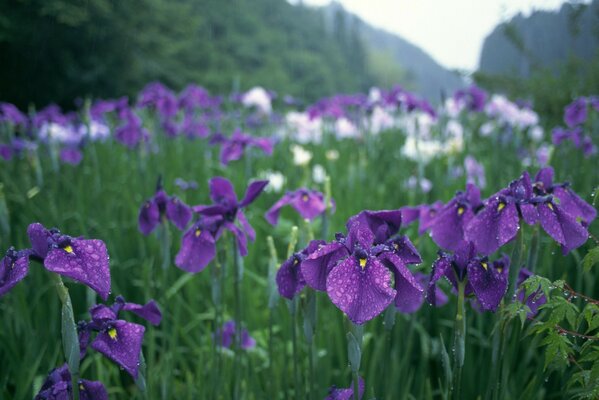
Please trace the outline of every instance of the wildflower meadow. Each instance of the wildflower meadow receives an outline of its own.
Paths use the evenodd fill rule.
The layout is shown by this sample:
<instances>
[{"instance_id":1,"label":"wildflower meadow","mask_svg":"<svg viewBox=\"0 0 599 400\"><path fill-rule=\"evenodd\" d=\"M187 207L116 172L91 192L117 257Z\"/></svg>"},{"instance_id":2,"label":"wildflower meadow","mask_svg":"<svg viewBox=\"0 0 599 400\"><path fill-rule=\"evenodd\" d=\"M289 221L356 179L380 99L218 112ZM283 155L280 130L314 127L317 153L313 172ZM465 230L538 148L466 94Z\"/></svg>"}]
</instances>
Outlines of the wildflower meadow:
<instances>
[{"instance_id":1,"label":"wildflower meadow","mask_svg":"<svg viewBox=\"0 0 599 400\"><path fill-rule=\"evenodd\" d=\"M434 105L402 87L372 88L368 93L334 94L311 104L260 87L218 95L192 83L179 93L155 81L134 97L82 100L76 110L64 111L56 105L25 110L0 102L0 399L9 399L481 399L599 399L599 228L596 221L599 190L599 96L572 98L555 127L530 104L470 85Z\"/></svg>"}]
</instances>

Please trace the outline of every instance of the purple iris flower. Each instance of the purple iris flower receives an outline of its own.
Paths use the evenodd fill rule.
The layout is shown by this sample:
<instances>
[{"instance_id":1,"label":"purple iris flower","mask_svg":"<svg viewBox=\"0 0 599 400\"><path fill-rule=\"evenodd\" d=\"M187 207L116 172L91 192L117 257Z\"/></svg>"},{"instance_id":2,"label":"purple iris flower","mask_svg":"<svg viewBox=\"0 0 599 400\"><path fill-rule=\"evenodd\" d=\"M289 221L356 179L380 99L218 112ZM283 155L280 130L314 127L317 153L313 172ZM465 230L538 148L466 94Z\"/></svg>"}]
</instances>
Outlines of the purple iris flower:
<instances>
[{"instance_id":1,"label":"purple iris flower","mask_svg":"<svg viewBox=\"0 0 599 400\"><path fill-rule=\"evenodd\" d=\"M154 107L162 117L171 117L177 114L178 110L178 104L177 99L174 93L160 82L152 82L145 86L140 95L137 105L139 108Z\"/></svg>"},{"instance_id":2,"label":"purple iris flower","mask_svg":"<svg viewBox=\"0 0 599 400\"><path fill-rule=\"evenodd\" d=\"M303 188L297 190L292 192L288 192L280 199L266 212L265 217L268 222L272 225L277 225L281 208L287 205L291 205L300 215L303 219L311 221L315 219L318 216L324 213L326 209L325 198L324 194L320 192ZM334 210L334 202L331 198L331 203Z\"/></svg>"},{"instance_id":3,"label":"purple iris flower","mask_svg":"<svg viewBox=\"0 0 599 400\"><path fill-rule=\"evenodd\" d=\"M0 157L6 161L10 161L12 159L13 155L13 151L11 146L6 144L0 144Z\"/></svg>"},{"instance_id":4,"label":"purple iris flower","mask_svg":"<svg viewBox=\"0 0 599 400\"><path fill-rule=\"evenodd\" d=\"M218 105L206 89L200 86L194 84L190 84L183 90L179 96L178 101L178 106L183 109L187 112L192 112L199 108L209 108Z\"/></svg>"},{"instance_id":5,"label":"purple iris flower","mask_svg":"<svg viewBox=\"0 0 599 400\"><path fill-rule=\"evenodd\" d=\"M60 158L62 162L67 164L74 165L78 165L82 161L83 155L81 151L76 147L64 147L60 152Z\"/></svg>"},{"instance_id":6,"label":"purple iris flower","mask_svg":"<svg viewBox=\"0 0 599 400\"><path fill-rule=\"evenodd\" d=\"M454 98L458 103L462 104L470 111L479 112L483 112L487 96L486 92L480 88L472 84L469 88L456 91Z\"/></svg>"},{"instance_id":7,"label":"purple iris flower","mask_svg":"<svg viewBox=\"0 0 599 400\"><path fill-rule=\"evenodd\" d=\"M586 97L579 97L567 106L564 111L564 120L567 125L571 128L582 124L586 121L587 117L587 106L588 102Z\"/></svg>"},{"instance_id":8,"label":"purple iris flower","mask_svg":"<svg viewBox=\"0 0 599 400\"><path fill-rule=\"evenodd\" d=\"M434 305L438 304L436 286L438 280L445 276L457 291L458 282L466 282L464 294L468 296L474 296L483 311L491 311L495 312L507 290L510 261L506 255L491 263L486 257L476 257L476 247L471 243L465 243L452 254L443 252L439 252L439 258L434 262L427 291L427 300Z\"/></svg>"},{"instance_id":9,"label":"purple iris flower","mask_svg":"<svg viewBox=\"0 0 599 400\"><path fill-rule=\"evenodd\" d=\"M541 289L539 288L534 292L530 294L526 299L526 292L522 285L527 279L534 275L531 271L523 267L519 272L517 282L517 288L516 298L519 302L529 307L530 311L527 315L528 318L532 318L538 314L539 308L547 302L547 300Z\"/></svg>"},{"instance_id":10,"label":"purple iris flower","mask_svg":"<svg viewBox=\"0 0 599 400\"><path fill-rule=\"evenodd\" d=\"M184 230L192 217L192 209L175 196L168 196L159 183L155 195L150 199L144 202L140 209L139 213L138 222L140 231L145 235L150 234L158 225L167 219L171 221L179 230Z\"/></svg>"},{"instance_id":11,"label":"purple iris flower","mask_svg":"<svg viewBox=\"0 0 599 400\"><path fill-rule=\"evenodd\" d=\"M401 222L401 211L396 211L362 212L348 221L348 237L337 233L336 240L320 247L305 259L300 266L303 277L308 285L317 290L325 290L333 303L346 314L351 321L361 325L379 314L394 300L397 308L410 308L412 303L419 303L423 290L405 264L421 262L420 256L406 237L395 238L389 236L396 233ZM394 275L396 285L391 284Z\"/></svg>"},{"instance_id":12,"label":"purple iris flower","mask_svg":"<svg viewBox=\"0 0 599 400\"><path fill-rule=\"evenodd\" d=\"M87 322L83 321L78 324L79 338L82 358L86 355L88 346L114 361L134 378L137 378L141 348L145 330L144 326L119 319L120 311L129 311L156 326L160 324L162 315L156 303L152 300L144 305L126 302L122 296L118 296L112 307L100 304L95 306L90 309L91 320ZM94 332L98 332L92 341L91 337Z\"/></svg>"},{"instance_id":13,"label":"purple iris flower","mask_svg":"<svg viewBox=\"0 0 599 400\"><path fill-rule=\"evenodd\" d=\"M271 139L263 137L258 138L243 133L237 128L233 133L229 139L221 135L217 135L212 139L211 143L221 143L221 147L220 160L223 165L228 165L231 161L235 161L241 159L247 147L256 147L261 149L266 155L271 155L273 151L274 145Z\"/></svg>"},{"instance_id":14,"label":"purple iris flower","mask_svg":"<svg viewBox=\"0 0 599 400\"><path fill-rule=\"evenodd\" d=\"M280 295L290 300L303 289L306 283L301 271L300 265L307 257L309 255L318 250L319 246L323 246L326 242L322 240L312 240L304 250L295 253L280 266L276 276L276 281Z\"/></svg>"},{"instance_id":15,"label":"purple iris flower","mask_svg":"<svg viewBox=\"0 0 599 400\"><path fill-rule=\"evenodd\" d=\"M235 334L236 321L230 320L223 324L222 330L217 331L217 337L220 336L220 346L228 348L231 348ZM250 336L247 329L243 328L241 331L241 349L246 350L252 349L256 347L256 343L255 339Z\"/></svg>"},{"instance_id":16,"label":"purple iris flower","mask_svg":"<svg viewBox=\"0 0 599 400\"><path fill-rule=\"evenodd\" d=\"M365 387L365 383L363 378L359 376L359 395L358 399L355 399L353 389L353 384L348 388L338 388L335 386L330 387L328 395L324 400L358 400L362 398L364 393Z\"/></svg>"},{"instance_id":17,"label":"purple iris flower","mask_svg":"<svg viewBox=\"0 0 599 400\"><path fill-rule=\"evenodd\" d=\"M231 182L225 178L221 177L214 177L209 181L210 191L210 197L214 204L210 205L199 205L193 207L193 211L203 216L217 218L211 224L217 223L215 240L219 238L222 229L228 229L236 238L240 254L243 256L247 256L247 243L248 237L251 241L255 240L255 232L244 214L243 209L254 201L262 192L268 183L267 180L254 181L249 184L244 197L240 202L238 200ZM239 220L241 228L234 223Z\"/></svg>"},{"instance_id":18,"label":"purple iris flower","mask_svg":"<svg viewBox=\"0 0 599 400\"><path fill-rule=\"evenodd\" d=\"M419 221L418 233L421 235L425 233L432 225L439 212L444 206L443 202L438 201L430 205L425 204L413 207L407 206L400 208L402 216L402 222L407 225L417 220Z\"/></svg>"},{"instance_id":19,"label":"purple iris flower","mask_svg":"<svg viewBox=\"0 0 599 400\"><path fill-rule=\"evenodd\" d=\"M465 241L464 236L464 229L474 217L476 212L482 205L480 197L480 191L474 184L467 184L466 191L456 193L456 196L439 210L434 219L430 225L431 237L440 247L450 250L456 250L463 245Z\"/></svg>"},{"instance_id":20,"label":"purple iris flower","mask_svg":"<svg viewBox=\"0 0 599 400\"><path fill-rule=\"evenodd\" d=\"M435 307L441 307L448 303L449 299L443 290L437 286L435 288ZM411 303L406 307L398 307L398 310L404 313L413 313L419 310L424 302L424 296L420 296L418 303L415 301ZM419 283L424 287L428 286L429 280L429 275L425 274L421 272L415 272L414 275Z\"/></svg>"},{"instance_id":21,"label":"purple iris flower","mask_svg":"<svg viewBox=\"0 0 599 400\"><path fill-rule=\"evenodd\" d=\"M67 364L65 364L51 371L41 388L39 393L35 396L34 400L68 400L72 398L72 386L71 375ZM106 390L102 383L98 381L91 381L83 379L79 381L79 395L81 400L108 400L108 395Z\"/></svg>"},{"instance_id":22,"label":"purple iris flower","mask_svg":"<svg viewBox=\"0 0 599 400\"><path fill-rule=\"evenodd\" d=\"M515 237L519 229L519 222L521 218L528 224L533 225L539 222L542 228L556 241L561 245L564 254L586 242L588 235L586 227L596 217L596 211L573 192L566 184L554 185L552 181L554 171L550 168L542 168L536 176L534 187L527 171L519 179L511 182L509 186L489 198L485 203L484 207L468 225L465 232L466 239L473 242L480 252L487 255L492 253ZM555 196L560 202L554 201Z\"/></svg>"},{"instance_id":23,"label":"purple iris flower","mask_svg":"<svg viewBox=\"0 0 599 400\"><path fill-rule=\"evenodd\" d=\"M7 122L13 125L18 126L26 127L28 123L28 120L25 114L22 113L17 107L12 104L8 103L0 102L0 122Z\"/></svg>"},{"instance_id":24,"label":"purple iris flower","mask_svg":"<svg viewBox=\"0 0 599 400\"><path fill-rule=\"evenodd\" d=\"M175 259L175 265L184 270L191 273L196 273L201 271L213 260L216 255L216 242L222 233L223 217L219 215L213 216L200 216L198 220L183 235L181 247Z\"/></svg>"},{"instance_id":25,"label":"purple iris flower","mask_svg":"<svg viewBox=\"0 0 599 400\"><path fill-rule=\"evenodd\" d=\"M33 248L19 251L10 248L0 262L0 297L6 293L28 274L29 258L42 262L46 269L77 281L86 285L98 293L103 299L107 298L110 292L110 282L109 259L105 244L101 240L93 239L74 238L63 234L55 228L49 230L38 223L34 223L28 226L28 235Z\"/></svg>"},{"instance_id":26,"label":"purple iris flower","mask_svg":"<svg viewBox=\"0 0 599 400\"><path fill-rule=\"evenodd\" d=\"M130 149L135 148L140 142L148 140L149 134L146 129L142 125L142 120L131 110L128 108L121 113L124 114L120 117L124 120L124 123L116 129L115 135L115 139Z\"/></svg>"}]
</instances>

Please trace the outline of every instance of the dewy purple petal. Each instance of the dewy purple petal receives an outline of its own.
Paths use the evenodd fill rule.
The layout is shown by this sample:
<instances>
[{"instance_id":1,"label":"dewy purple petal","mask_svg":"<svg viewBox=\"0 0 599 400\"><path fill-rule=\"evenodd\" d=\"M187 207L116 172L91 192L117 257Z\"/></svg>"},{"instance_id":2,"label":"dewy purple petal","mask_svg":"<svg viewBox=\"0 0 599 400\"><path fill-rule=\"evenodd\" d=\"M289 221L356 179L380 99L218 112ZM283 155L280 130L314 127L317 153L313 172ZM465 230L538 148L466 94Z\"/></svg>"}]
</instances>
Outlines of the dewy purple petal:
<instances>
[{"instance_id":1,"label":"dewy purple petal","mask_svg":"<svg viewBox=\"0 0 599 400\"><path fill-rule=\"evenodd\" d=\"M359 394L358 399L354 398L353 384L348 388L339 388L332 386L329 390L328 396L324 399L327 400L360 400L363 396L365 389L365 383L363 378L359 376Z\"/></svg>"},{"instance_id":2,"label":"dewy purple petal","mask_svg":"<svg viewBox=\"0 0 599 400\"><path fill-rule=\"evenodd\" d=\"M4 295L9 291L28 274L29 268L29 259L28 254L23 254L19 255L12 247L0 261L0 297Z\"/></svg>"},{"instance_id":3,"label":"dewy purple petal","mask_svg":"<svg viewBox=\"0 0 599 400\"><path fill-rule=\"evenodd\" d=\"M267 180L260 180L258 181L254 181L250 183L247 189L243 199L239 203L239 207L244 208L250 204L263 192L264 188L268 185L269 181Z\"/></svg>"},{"instance_id":4,"label":"dewy purple petal","mask_svg":"<svg viewBox=\"0 0 599 400\"><path fill-rule=\"evenodd\" d=\"M50 246L50 242L49 242L51 234L44 226L39 223L33 223L28 226L27 232L30 242L32 246L33 251L35 255L43 259L47 256Z\"/></svg>"},{"instance_id":5,"label":"dewy purple petal","mask_svg":"<svg viewBox=\"0 0 599 400\"><path fill-rule=\"evenodd\" d=\"M122 310L125 311L129 311L135 314L151 323L151 324L156 326L159 325L162 319L162 314L157 304L154 300L151 300L143 306L135 303L124 303Z\"/></svg>"},{"instance_id":6,"label":"dewy purple petal","mask_svg":"<svg viewBox=\"0 0 599 400\"><path fill-rule=\"evenodd\" d=\"M216 256L216 249L215 240L209 229L203 225L202 220L200 220L189 229L183 236L180 250L176 256L175 261L176 266L188 272L195 273L202 271Z\"/></svg>"},{"instance_id":7,"label":"dewy purple petal","mask_svg":"<svg viewBox=\"0 0 599 400\"><path fill-rule=\"evenodd\" d=\"M57 273L80 282L95 290L105 301L110 293L110 280L109 259L105 244L101 240L93 239L89 240L83 239L72 239L69 245L62 248L56 248L50 251L44 261L44 267L50 271Z\"/></svg>"},{"instance_id":8,"label":"dewy purple petal","mask_svg":"<svg viewBox=\"0 0 599 400\"><path fill-rule=\"evenodd\" d=\"M151 233L160 222L160 214L159 207L153 199L145 202L141 207L139 213L138 220L139 230L145 235Z\"/></svg>"},{"instance_id":9,"label":"dewy purple petal","mask_svg":"<svg viewBox=\"0 0 599 400\"><path fill-rule=\"evenodd\" d=\"M121 320L116 320L105 330L98 334L92 343L91 347L95 350L101 353L119 365L135 379L138 374L140 352L145 329L142 325L131 323ZM112 329L116 330L113 333Z\"/></svg>"}]
</instances>

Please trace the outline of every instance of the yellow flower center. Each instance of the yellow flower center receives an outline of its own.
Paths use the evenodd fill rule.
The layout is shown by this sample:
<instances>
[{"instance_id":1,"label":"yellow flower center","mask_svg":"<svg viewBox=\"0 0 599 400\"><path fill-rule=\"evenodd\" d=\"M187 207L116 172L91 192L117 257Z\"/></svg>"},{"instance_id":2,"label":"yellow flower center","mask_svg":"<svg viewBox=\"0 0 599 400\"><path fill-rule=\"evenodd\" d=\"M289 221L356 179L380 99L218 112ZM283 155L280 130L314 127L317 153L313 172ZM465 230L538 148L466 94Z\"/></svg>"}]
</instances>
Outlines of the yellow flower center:
<instances>
[{"instance_id":1,"label":"yellow flower center","mask_svg":"<svg viewBox=\"0 0 599 400\"><path fill-rule=\"evenodd\" d=\"M463 215L465 211L465 208L461 206L459 206L457 211L458 215L459 216Z\"/></svg>"},{"instance_id":2,"label":"yellow flower center","mask_svg":"<svg viewBox=\"0 0 599 400\"><path fill-rule=\"evenodd\" d=\"M488 264L486 262L482 262L481 264L484 269L487 270L488 270Z\"/></svg>"},{"instance_id":3,"label":"yellow flower center","mask_svg":"<svg viewBox=\"0 0 599 400\"><path fill-rule=\"evenodd\" d=\"M305 203L306 202L309 200L309 196L306 194L305 193L302 197L302 199Z\"/></svg>"},{"instance_id":4,"label":"yellow flower center","mask_svg":"<svg viewBox=\"0 0 599 400\"><path fill-rule=\"evenodd\" d=\"M501 202L500 202L497 207L497 212L498 212L502 211L505 207L505 203Z\"/></svg>"},{"instance_id":5,"label":"yellow flower center","mask_svg":"<svg viewBox=\"0 0 599 400\"><path fill-rule=\"evenodd\" d=\"M364 269L367 263L367 259L365 258L360 258L359 260L359 264L362 269Z\"/></svg>"},{"instance_id":6,"label":"yellow flower center","mask_svg":"<svg viewBox=\"0 0 599 400\"><path fill-rule=\"evenodd\" d=\"M547 207L552 211L554 211L554 207L553 207L552 203L547 203Z\"/></svg>"},{"instance_id":7,"label":"yellow flower center","mask_svg":"<svg viewBox=\"0 0 599 400\"><path fill-rule=\"evenodd\" d=\"M108 331L108 333L109 337L113 340L116 340L117 338L117 330L114 328L110 328Z\"/></svg>"},{"instance_id":8,"label":"yellow flower center","mask_svg":"<svg viewBox=\"0 0 599 400\"><path fill-rule=\"evenodd\" d=\"M73 249L72 246L68 245L63 248L64 250L65 251L70 254L73 253Z\"/></svg>"},{"instance_id":9,"label":"yellow flower center","mask_svg":"<svg viewBox=\"0 0 599 400\"><path fill-rule=\"evenodd\" d=\"M202 231L200 229L196 229L195 234L196 237L199 237L201 235Z\"/></svg>"}]
</instances>

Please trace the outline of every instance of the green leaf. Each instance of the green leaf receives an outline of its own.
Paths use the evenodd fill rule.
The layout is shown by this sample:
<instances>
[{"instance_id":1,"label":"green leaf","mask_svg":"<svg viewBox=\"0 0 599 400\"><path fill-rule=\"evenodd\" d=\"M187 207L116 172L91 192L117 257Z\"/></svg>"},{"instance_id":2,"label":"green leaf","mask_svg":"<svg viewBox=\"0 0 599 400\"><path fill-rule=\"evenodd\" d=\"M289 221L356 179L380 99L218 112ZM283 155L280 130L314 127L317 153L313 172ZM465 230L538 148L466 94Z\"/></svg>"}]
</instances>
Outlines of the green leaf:
<instances>
[{"instance_id":1,"label":"green leaf","mask_svg":"<svg viewBox=\"0 0 599 400\"><path fill-rule=\"evenodd\" d=\"M135 381L136 385L140 391L141 392L145 394L146 392L147 387L146 382L146 364L145 359L143 353L143 351L140 351L140 363L138 371L138 376L136 380Z\"/></svg>"},{"instance_id":2,"label":"green leaf","mask_svg":"<svg viewBox=\"0 0 599 400\"><path fill-rule=\"evenodd\" d=\"M592 266L598 263L599 263L599 246L590 250L585 256L582 261L583 269L584 272L589 272Z\"/></svg>"},{"instance_id":3,"label":"green leaf","mask_svg":"<svg viewBox=\"0 0 599 400\"><path fill-rule=\"evenodd\" d=\"M349 332L347 333L348 347L348 358L352 372L355 373L359 372L361 357L361 352L360 345L353 333Z\"/></svg>"},{"instance_id":4,"label":"green leaf","mask_svg":"<svg viewBox=\"0 0 599 400\"><path fill-rule=\"evenodd\" d=\"M78 336L70 297L67 295L62 307L62 337L64 354L70 371L73 375L78 374L79 370L80 350Z\"/></svg>"}]
</instances>

